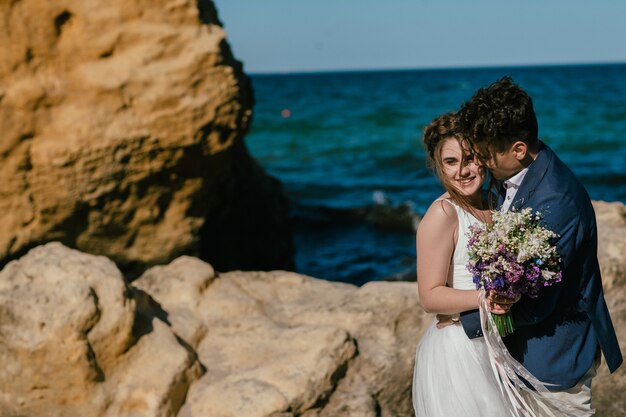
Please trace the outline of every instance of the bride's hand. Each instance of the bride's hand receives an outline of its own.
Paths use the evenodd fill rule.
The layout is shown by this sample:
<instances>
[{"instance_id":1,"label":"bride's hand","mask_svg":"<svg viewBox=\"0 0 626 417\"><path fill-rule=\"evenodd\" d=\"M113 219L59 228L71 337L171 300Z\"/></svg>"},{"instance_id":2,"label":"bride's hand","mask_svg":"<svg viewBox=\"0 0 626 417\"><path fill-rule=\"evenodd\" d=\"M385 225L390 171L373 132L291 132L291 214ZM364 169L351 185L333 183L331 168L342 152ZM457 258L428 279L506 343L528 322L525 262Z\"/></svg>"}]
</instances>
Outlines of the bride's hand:
<instances>
[{"instance_id":1,"label":"bride's hand","mask_svg":"<svg viewBox=\"0 0 626 417\"><path fill-rule=\"evenodd\" d=\"M460 324L460 322L457 314L453 315L451 315L437 314L437 318L438 322L437 322L436 326L438 329L442 329L448 326L452 325L456 325Z\"/></svg>"},{"instance_id":2,"label":"bride's hand","mask_svg":"<svg viewBox=\"0 0 626 417\"><path fill-rule=\"evenodd\" d=\"M500 315L507 314L510 310L513 305L522 297L518 296L514 299L503 296L494 292L489 292L486 297L488 304L491 313Z\"/></svg>"}]
</instances>

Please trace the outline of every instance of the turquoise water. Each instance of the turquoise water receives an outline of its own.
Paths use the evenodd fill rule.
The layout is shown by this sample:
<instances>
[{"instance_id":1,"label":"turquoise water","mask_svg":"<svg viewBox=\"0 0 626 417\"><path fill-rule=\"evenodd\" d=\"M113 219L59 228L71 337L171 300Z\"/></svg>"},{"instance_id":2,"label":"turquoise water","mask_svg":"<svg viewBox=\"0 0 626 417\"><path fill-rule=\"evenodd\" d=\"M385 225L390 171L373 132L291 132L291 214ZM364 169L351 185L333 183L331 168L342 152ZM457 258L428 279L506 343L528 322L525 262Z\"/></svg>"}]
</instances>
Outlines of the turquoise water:
<instances>
[{"instance_id":1,"label":"turquoise water","mask_svg":"<svg viewBox=\"0 0 626 417\"><path fill-rule=\"evenodd\" d=\"M511 75L533 98L539 122L540 137L558 153L585 185L592 199L626 202L626 93L626 65L557 67L359 72L265 75L252 76L256 102L252 127L246 139L251 152L269 173L281 180L291 202L296 246L296 267L299 272L317 277L360 284L398 274L411 274L415 260L415 246L411 215L420 215L443 190L424 164L425 157L420 141L422 127L439 113L457 110L462 102L468 100L476 89L489 84L504 75Z\"/></svg>"}]
</instances>

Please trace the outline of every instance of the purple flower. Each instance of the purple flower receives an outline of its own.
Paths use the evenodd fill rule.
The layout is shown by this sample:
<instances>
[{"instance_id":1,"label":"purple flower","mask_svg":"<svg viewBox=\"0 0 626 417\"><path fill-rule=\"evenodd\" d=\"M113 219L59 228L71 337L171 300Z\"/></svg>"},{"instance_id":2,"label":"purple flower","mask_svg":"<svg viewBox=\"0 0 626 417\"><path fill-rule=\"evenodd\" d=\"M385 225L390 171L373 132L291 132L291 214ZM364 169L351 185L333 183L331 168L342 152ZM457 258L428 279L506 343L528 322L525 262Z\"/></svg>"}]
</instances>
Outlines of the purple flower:
<instances>
[{"instance_id":1,"label":"purple flower","mask_svg":"<svg viewBox=\"0 0 626 417\"><path fill-rule=\"evenodd\" d=\"M508 270L505 274L506 281L512 284L517 283L524 275L524 268L520 265L516 263L509 261Z\"/></svg>"},{"instance_id":2,"label":"purple flower","mask_svg":"<svg viewBox=\"0 0 626 417\"><path fill-rule=\"evenodd\" d=\"M481 285L481 279L480 275L474 275L473 277L473 281L476 286L476 289L480 289Z\"/></svg>"},{"instance_id":3,"label":"purple flower","mask_svg":"<svg viewBox=\"0 0 626 417\"><path fill-rule=\"evenodd\" d=\"M498 276L493 282L493 288L497 290L501 290L504 289L505 283L505 281L503 277L502 276Z\"/></svg>"},{"instance_id":4,"label":"purple flower","mask_svg":"<svg viewBox=\"0 0 626 417\"><path fill-rule=\"evenodd\" d=\"M528 281L534 282L538 280L541 275L541 272L539 268L535 265L534 264L531 268L526 271L526 277Z\"/></svg>"}]
</instances>

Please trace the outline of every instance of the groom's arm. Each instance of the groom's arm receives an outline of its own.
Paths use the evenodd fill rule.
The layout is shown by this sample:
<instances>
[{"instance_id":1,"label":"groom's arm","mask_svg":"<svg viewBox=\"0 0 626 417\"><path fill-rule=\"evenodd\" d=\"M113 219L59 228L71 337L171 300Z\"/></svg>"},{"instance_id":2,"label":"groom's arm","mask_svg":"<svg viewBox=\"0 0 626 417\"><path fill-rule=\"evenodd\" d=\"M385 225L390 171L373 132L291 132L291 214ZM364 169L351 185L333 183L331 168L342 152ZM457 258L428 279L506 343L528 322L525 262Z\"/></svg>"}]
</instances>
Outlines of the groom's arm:
<instances>
[{"instance_id":1,"label":"groom's arm","mask_svg":"<svg viewBox=\"0 0 626 417\"><path fill-rule=\"evenodd\" d=\"M526 296L512 307L512 312L515 326L520 327L537 324L549 317L556 309L565 281L578 278L572 273L572 265L577 261L576 257L579 252L579 247L584 238L584 229L581 224L580 212L574 207L569 205L559 207L555 204L555 209L543 214L543 222L545 227L553 231L559 235L556 245L557 251L561 257L562 281L558 283L543 289L538 298L532 299ZM548 203L544 203L543 207L549 207Z\"/></svg>"},{"instance_id":2,"label":"groom's arm","mask_svg":"<svg viewBox=\"0 0 626 417\"><path fill-rule=\"evenodd\" d=\"M460 320L463 328L468 337L471 339L484 336L483 335L480 318L479 310L471 310L460 314Z\"/></svg>"}]
</instances>

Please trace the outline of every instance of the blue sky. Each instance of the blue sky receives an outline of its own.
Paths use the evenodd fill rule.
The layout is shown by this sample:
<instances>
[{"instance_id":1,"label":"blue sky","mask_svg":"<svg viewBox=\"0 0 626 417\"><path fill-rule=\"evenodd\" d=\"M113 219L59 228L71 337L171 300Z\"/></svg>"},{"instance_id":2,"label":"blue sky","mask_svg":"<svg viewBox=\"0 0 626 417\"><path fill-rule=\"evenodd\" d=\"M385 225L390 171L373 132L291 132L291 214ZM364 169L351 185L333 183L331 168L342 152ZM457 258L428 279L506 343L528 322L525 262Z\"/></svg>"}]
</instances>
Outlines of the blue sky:
<instances>
[{"instance_id":1,"label":"blue sky","mask_svg":"<svg viewBox=\"0 0 626 417\"><path fill-rule=\"evenodd\" d=\"M250 73L364 69L427 68L578 63L626 62L626 1L620 0L319 0L312 1L291 0L214 0L236 57L244 63L244 69Z\"/></svg>"}]
</instances>

